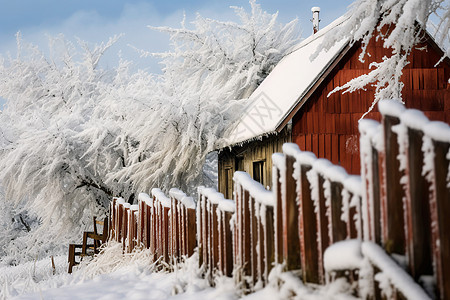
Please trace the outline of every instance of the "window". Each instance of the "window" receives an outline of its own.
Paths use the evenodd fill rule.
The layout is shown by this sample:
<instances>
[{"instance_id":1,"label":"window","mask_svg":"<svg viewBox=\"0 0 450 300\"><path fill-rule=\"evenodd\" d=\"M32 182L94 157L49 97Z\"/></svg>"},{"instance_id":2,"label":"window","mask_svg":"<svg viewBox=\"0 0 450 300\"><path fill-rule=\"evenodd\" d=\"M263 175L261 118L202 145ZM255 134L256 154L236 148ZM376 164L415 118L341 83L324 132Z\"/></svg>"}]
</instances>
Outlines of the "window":
<instances>
[{"instance_id":1,"label":"window","mask_svg":"<svg viewBox=\"0 0 450 300\"><path fill-rule=\"evenodd\" d=\"M258 162L253 162L253 178L254 180L259 182L264 185L264 161L256 161Z\"/></svg>"}]
</instances>

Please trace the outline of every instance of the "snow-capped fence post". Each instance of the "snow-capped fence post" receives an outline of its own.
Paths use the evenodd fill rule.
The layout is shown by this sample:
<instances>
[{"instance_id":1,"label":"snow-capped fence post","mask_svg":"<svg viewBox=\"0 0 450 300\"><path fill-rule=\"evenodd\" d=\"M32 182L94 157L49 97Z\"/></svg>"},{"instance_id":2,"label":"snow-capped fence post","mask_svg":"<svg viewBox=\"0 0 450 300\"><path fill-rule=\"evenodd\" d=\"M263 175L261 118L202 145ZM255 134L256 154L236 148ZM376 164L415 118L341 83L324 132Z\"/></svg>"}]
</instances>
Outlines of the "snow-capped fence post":
<instances>
[{"instance_id":1,"label":"snow-capped fence post","mask_svg":"<svg viewBox=\"0 0 450 300\"><path fill-rule=\"evenodd\" d=\"M331 163L325 159L318 159L314 162L312 170L307 173L307 176L311 186L311 197L313 201L317 227L317 241L318 253L317 259L318 267L319 283L324 284L325 282L325 277L323 261L323 255L326 249L330 244L330 238L328 232L329 225L327 215L326 217L325 196L324 184L325 180L324 175L327 168L331 166Z\"/></svg>"},{"instance_id":2,"label":"snow-capped fence post","mask_svg":"<svg viewBox=\"0 0 450 300\"><path fill-rule=\"evenodd\" d=\"M201 192L204 187L200 185L197 189L197 194L198 196L197 200L196 217L196 222L197 230L196 228L197 236L196 235L197 242L198 258L199 264L199 268L201 268L203 264L203 251L204 247L203 242L203 227L204 227L202 218L203 210L203 206L202 201L203 203L203 197Z\"/></svg>"},{"instance_id":3,"label":"snow-capped fence post","mask_svg":"<svg viewBox=\"0 0 450 300\"><path fill-rule=\"evenodd\" d=\"M153 202L154 206L153 211L154 218L155 228L153 235L153 237L155 241L155 253L154 257L157 259L162 256L162 240L161 230L162 232L161 225L161 216L162 210L161 203L157 200L156 196L153 192L153 190L152 189L152 194Z\"/></svg>"},{"instance_id":4,"label":"snow-capped fence post","mask_svg":"<svg viewBox=\"0 0 450 300\"><path fill-rule=\"evenodd\" d=\"M274 207L272 202L272 205L265 204L261 205L260 210L260 232L259 236L261 241L262 241L260 249L260 275L264 285L268 283L269 274L272 269L273 265L275 261L275 249L274 238L275 234L274 230L275 226L274 221Z\"/></svg>"},{"instance_id":5,"label":"snow-capped fence post","mask_svg":"<svg viewBox=\"0 0 450 300\"><path fill-rule=\"evenodd\" d=\"M166 263L170 263L170 243L171 239L170 230L170 206L162 206L162 234L163 250L162 255L163 259Z\"/></svg>"},{"instance_id":6,"label":"snow-capped fence post","mask_svg":"<svg viewBox=\"0 0 450 300\"><path fill-rule=\"evenodd\" d=\"M281 175L281 171L278 167L276 163L277 160L283 161L283 155L279 153L275 153L272 155L273 167L273 188L275 195L275 205L274 210L275 224L275 233L274 237L275 251L275 263L282 264L284 260L283 253L283 237L282 204L282 194Z\"/></svg>"},{"instance_id":7,"label":"snow-capped fence post","mask_svg":"<svg viewBox=\"0 0 450 300\"><path fill-rule=\"evenodd\" d=\"M385 183L383 186L385 190L383 194L382 202L384 217L386 222L383 226L383 235L384 247L388 253L405 254L405 243L403 205L402 199L405 195L404 191L400 183L403 174L400 170L400 165L397 157L399 153L399 147L397 139L397 134L391 129L400 123L399 115L405 110L404 106L397 101L391 100L386 101L380 101L378 107L382 115L382 120L384 139L384 155L383 174Z\"/></svg>"},{"instance_id":8,"label":"snow-capped fence post","mask_svg":"<svg viewBox=\"0 0 450 300\"><path fill-rule=\"evenodd\" d=\"M362 180L360 176L356 175L350 175L345 179L342 192L343 202L341 219L346 223L347 233L347 239L363 239L363 228L364 226L362 216Z\"/></svg>"},{"instance_id":9,"label":"snow-capped fence post","mask_svg":"<svg viewBox=\"0 0 450 300\"><path fill-rule=\"evenodd\" d=\"M210 206L209 214L210 220L210 238L211 260L210 266L211 270L211 276L215 269L217 269L219 261L218 238L218 220L216 210L217 212L218 203L217 199L215 197L211 197L207 200L209 200Z\"/></svg>"},{"instance_id":10,"label":"snow-capped fence post","mask_svg":"<svg viewBox=\"0 0 450 300\"><path fill-rule=\"evenodd\" d=\"M121 242L122 241L123 233L123 220L124 208L123 204L125 204L125 202L123 198L118 198L116 202L116 222L115 226L116 230L115 239L117 242Z\"/></svg>"},{"instance_id":11,"label":"snow-capped fence post","mask_svg":"<svg viewBox=\"0 0 450 300\"><path fill-rule=\"evenodd\" d=\"M275 203L274 193L265 189L260 183L253 180L247 173L238 171L234 175L236 210L236 216L240 216L234 227L238 229L237 240L238 257L235 269L236 281L246 280L246 289L251 290L263 286L267 283L268 273L274 260L274 240L273 229L274 225L273 220L273 207ZM272 212L272 215L268 215L267 211ZM272 209L267 210L268 206Z\"/></svg>"},{"instance_id":12,"label":"snow-capped fence post","mask_svg":"<svg viewBox=\"0 0 450 300\"><path fill-rule=\"evenodd\" d=\"M129 203L125 203L121 206L123 206L122 222L122 226L121 230L122 234L122 247L124 252L126 251L128 235L128 212L130 208L131 205Z\"/></svg>"},{"instance_id":13,"label":"snow-capped fence post","mask_svg":"<svg viewBox=\"0 0 450 300\"><path fill-rule=\"evenodd\" d=\"M242 195L243 193L241 185L236 183L234 179L234 198L236 206L234 225L235 247L234 258L235 279L237 283L241 280L242 264L243 259L242 242L243 242L242 235L242 222L243 224L242 217L243 217L242 212Z\"/></svg>"},{"instance_id":14,"label":"snow-capped fence post","mask_svg":"<svg viewBox=\"0 0 450 300\"><path fill-rule=\"evenodd\" d=\"M145 248L146 241L146 237L144 233L145 231L144 227L147 225L146 218L146 203L140 198L141 194L139 194L138 199L138 208L139 206L138 215L138 224L137 241L137 245L141 246L143 244Z\"/></svg>"},{"instance_id":15,"label":"snow-capped fence post","mask_svg":"<svg viewBox=\"0 0 450 300\"><path fill-rule=\"evenodd\" d=\"M127 242L125 246L125 251L130 254L133 250L136 244L137 232L137 213L139 208L138 205L130 205L130 206L127 210Z\"/></svg>"},{"instance_id":16,"label":"snow-capped fence post","mask_svg":"<svg viewBox=\"0 0 450 300\"><path fill-rule=\"evenodd\" d=\"M442 299L450 299L450 219L447 214L450 210L450 144L450 127L446 124L442 122L430 122L424 129L425 136L424 141L424 145L425 157L424 166L427 179L431 184L431 198L432 246L435 271L435 276L437 280L438 297Z\"/></svg>"},{"instance_id":17,"label":"snow-capped fence post","mask_svg":"<svg viewBox=\"0 0 450 300\"><path fill-rule=\"evenodd\" d=\"M234 202L231 210L227 211L222 211L222 216L221 221L222 219L223 237L223 246L224 244L222 259L223 257L223 268L222 273L227 276L232 276L233 266L233 233L231 229L230 224L234 210Z\"/></svg>"},{"instance_id":18,"label":"snow-capped fence post","mask_svg":"<svg viewBox=\"0 0 450 300\"><path fill-rule=\"evenodd\" d=\"M251 276L251 230L250 219L251 219L249 203L250 196L248 191L243 187L242 196L242 244L241 242L242 248L242 259L241 264L242 262L243 276Z\"/></svg>"},{"instance_id":19,"label":"snow-capped fence post","mask_svg":"<svg viewBox=\"0 0 450 300\"><path fill-rule=\"evenodd\" d=\"M151 232L155 230L152 224L151 219L153 203L153 199L149 195L145 193L139 193L138 198L139 211L138 214L139 218L138 219L138 237L137 244L145 248L146 249L150 248ZM154 249L152 249L151 252L154 253Z\"/></svg>"},{"instance_id":20,"label":"snow-capped fence post","mask_svg":"<svg viewBox=\"0 0 450 300\"><path fill-rule=\"evenodd\" d=\"M110 204L109 224L109 227L108 240L115 240L116 236L116 229L115 224L116 226L117 213L116 209L117 203L116 205L117 199L118 198L114 197L113 198Z\"/></svg>"},{"instance_id":21,"label":"snow-capped fence post","mask_svg":"<svg viewBox=\"0 0 450 300\"><path fill-rule=\"evenodd\" d=\"M295 155L294 175L297 182L297 194L299 206L299 231L300 253L302 269L302 278L305 282L318 283L320 282L319 275L319 270L317 260L318 255L317 232L316 216L312 199L310 184L307 177L307 173L311 170L316 158L314 154L310 152L301 152L299 149Z\"/></svg>"},{"instance_id":22,"label":"snow-capped fence post","mask_svg":"<svg viewBox=\"0 0 450 300\"><path fill-rule=\"evenodd\" d=\"M176 263L180 255L179 248L179 243L178 238L180 231L178 224L178 199L173 194L173 189L170 189L169 193L170 197L170 202L169 225L170 230L169 237L169 251L170 261L174 264ZM175 191L178 192L178 190Z\"/></svg>"},{"instance_id":23,"label":"snow-capped fence post","mask_svg":"<svg viewBox=\"0 0 450 300\"><path fill-rule=\"evenodd\" d=\"M287 270L301 270L300 245L298 237L299 235L299 225L298 221L299 209L296 199L296 182L293 176L294 170L294 164L295 160L294 156L295 152L299 147L295 144L287 143L283 145L283 150L285 158L281 186L283 190L281 194L283 195L282 201L283 219L283 246L284 256L286 260L286 266Z\"/></svg>"},{"instance_id":24,"label":"snow-capped fence post","mask_svg":"<svg viewBox=\"0 0 450 300\"><path fill-rule=\"evenodd\" d=\"M343 200L342 197L342 192L344 188L343 182L344 182L348 175L346 171L342 167L338 166L330 166L326 171L326 184L328 189L329 189L326 193L326 207L327 211L326 214L328 217L328 232L331 245L332 244L342 240L346 239L346 225L341 216Z\"/></svg>"},{"instance_id":25,"label":"snow-capped fence post","mask_svg":"<svg viewBox=\"0 0 450 300\"><path fill-rule=\"evenodd\" d=\"M423 275L432 275L431 236L430 204L429 189L429 184L423 174L423 169L424 155L422 150L424 134L422 130L429 121L421 111L409 109L404 112L400 115L401 124L395 128L399 138L401 167L405 174L403 184L405 192L404 205L404 209L406 245L406 249L409 271L413 278L417 280Z\"/></svg>"},{"instance_id":26,"label":"snow-capped fence post","mask_svg":"<svg viewBox=\"0 0 450 300\"><path fill-rule=\"evenodd\" d=\"M219 201L217 212L218 217L219 239L219 264L221 273L227 276L231 276L233 269L233 252L232 229L230 223L232 215L235 211L235 204L233 200L223 199ZM216 193L221 195L223 198L223 195L219 193Z\"/></svg>"},{"instance_id":27,"label":"snow-capped fence post","mask_svg":"<svg viewBox=\"0 0 450 300\"><path fill-rule=\"evenodd\" d=\"M361 174L365 192L363 194L363 200L366 204L364 209L366 210L365 226L367 226L367 235L363 239L372 241L378 244L382 244L381 229L382 222L381 217L381 204L380 200L381 196L381 189L382 181L380 178L380 162L379 147L380 149L381 124L375 120L363 119L359 123L361 164Z\"/></svg>"},{"instance_id":28,"label":"snow-capped fence post","mask_svg":"<svg viewBox=\"0 0 450 300\"><path fill-rule=\"evenodd\" d=\"M147 201L146 209L147 213L146 217L147 223L146 229L147 241L148 244L146 246L150 249L151 257L152 255L152 259L154 262L156 258L157 248L157 239L158 241L157 234L157 220L156 205L154 197L150 197Z\"/></svg>"},{"instance_id":29,"label":"snow-capped fence post","mask_svg":"<svg viewBox=\"0 0 450 300\"><path fill-rule=\"evenodd\" d=\"M169 213L171 206L171 201L159 188L153 188L152 191L152 195L154 199L154 203L156 204L157 230L156 245L157 243L157 258L161 257L165 263L170 263L170 257L169 246L171 242L170 225L170 217Z\"/></svg>"},{"instance_id":30,"label":"snow-capped fence post","mask_svg":"<svg viewBox=\"0 0 450 300\"><path fill-rule=\"evenodd\" d=\"M206 219L206 202L204 194L203 196L203 191L204 187L198 187L198 193L197 220L198 247L199 259L199 267L206 268L207 260L208 262L207 255L207 237L206 232L207 228Z\"/></svg>"}]
</instances>

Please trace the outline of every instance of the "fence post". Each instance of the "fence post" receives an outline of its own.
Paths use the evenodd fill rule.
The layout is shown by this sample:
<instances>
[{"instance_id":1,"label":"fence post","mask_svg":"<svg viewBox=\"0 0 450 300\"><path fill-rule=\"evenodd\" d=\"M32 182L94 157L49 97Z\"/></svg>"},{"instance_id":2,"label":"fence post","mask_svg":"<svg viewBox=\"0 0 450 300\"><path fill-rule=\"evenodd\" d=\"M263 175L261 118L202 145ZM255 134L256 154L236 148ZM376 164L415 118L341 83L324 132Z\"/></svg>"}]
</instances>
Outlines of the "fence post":
<instances>
[{"instance_id":1,"label":"fence post","mask_svg":"<svg viewBox=\"0 0 450 300\"><path fill-rule=\"evenodd\" d=\"M204 240L203 229L205 226L203 218L204 211L203 210L203 191L204 187L200 186L199 188L198 186L198 194L197 211L196 215L197 227L198 250L199 260L199 267L201 268L204 263Z\"/></svg>"},{"instance_id":2,"label":"fence post","mask_svg":"<svg viewBox=\"0 0 450 300\"><path fill-rule=\"evenodd\" d=\"M381 126L379 122L368 119L364 119L359 122L358 126L360 134L360 146L361 168L361 175L364 187L363 200L365 202L363 215L365 219L365 231L364 240L373 241L381 245L382 242L381 237L380 187L381 183L380 179L378 150L379 146L379 142L378 142L381 132Z\"/></svg>"},{"instance_id":3,"label":"fence post","mask_svg":"<svg viewBox=\"0 0 450 300\"><path fill-rule=\"evenodd\" d=\"M231 212L223 212L223 217L222 219L224 231L224 242L225 248L224 246L225 251L224 260L224 273L225 275L230 277L232 275L233 267L233 245L232 236L233 232L231 231L230 224L231 218L233 213Z\"/></svg>"},{"instance_id":4,"label":"fence post","mask_svg":"<svg viewBox=\"0 0 450 300\"><path fill-rule=\"evenodd\" d=\"M275 234L274 229L274 206L264 206L264 211L261 213L265 214L265 223L263 226L263 240L265 241L264 246L264 258L263 262L264 264L263 273L262 277L264 282L267 283L270 271L272 270L273 264L275 261L275 249L274 238Z\"/></svg>"},{"instance_id":5,"label":"fence post","mask_svg":"<svg viewBox=\"0 0 450 300\"><path fill-rule=\"evenodd\" d=\"M249 208L250 200L249 192L243 188L242 210L243 217L242 220L242 235L243 241L242 245L243 249L243 261L242 259L243 274L246 276L251 276L251 236L250 231L251 233L250 217L251 219L250 212L250 206Z\"/></svg>"},{"instance_id":6,"label":"fence post","mask_svg":"<svg viewBox=\"0 0 450 300\"><path fill-rule=\"evenodd\" d=\"M169 249L170 241L171 243L170 224L170 215L169 213L170 207L167 207L163 206L162 213L162 223L163 229L162 227L163 235L162 239L163 241L163 259L166 263L170 263Z\"/></svg>"},{"instance_id":7,"label":"fence post","mask_svg":"<svg viewBox=\"0 0 450 300\"><path fill-rule=\"evenodd\" d=\"M154 261L156 256L156 243L157 225L156 220L157 222L155 206L156 204L153 197L150 197L150 198L145 207L146 211L146 221L147 225L145 229L146 231L145 233L147 237L147 242L146 247L150 249L150 252L152 257L152 261Z\"/></svg>"},{"instance_id":8,"label":"fence post","mask_svg":"<svg viewBox=\"0 0 450 300\"><path fill-rule=\"evenodd\" d=\"M346 224L341 220L342 197L343 183L335 181L330 181L330 187L331 199L328 212L329 221L330 227L329 225L330 233L329 231L330 237L330 243L335 243L342 240L346 239Z\"/></svg>"},{"instance_id":9,"label":"fence post","mask_svg":"<svg viewBox=\"0 0 450 300\"><path fill-rule=\"evenodd\" d=\"M218 246L218 224L217 211L218 203L216 202L212 202L210 198L211 208L210 214L211 218L211 232L210 230L211 237L211 271L214 271L218 266L219 261Z\"/></svg>"},{"instance_id":10,"label":"fence post","mask_svg":"<svg viewBox=\"0 0 450 300\"><path fill-rule=\"evenodd\" d=\"M126 243L128 235L128 212L130 208L131 205L128 203L124 203L126 204L123 204L122 224L122 230L121 228L122 234L122 244L123 250L125 253L126 249Z\"/></svg>"},{"instance_id":11,"label":"fence post","mask_svg":"<svg viewBox=\"0 0 450 300\"><path fill-rule=\"evenodd\" d=\"M275 233L274 237L275 249L275 263L282 264L285 258L283 256L283 231L282 196L282 188L280 180L281 176L280 169L276 165L277 160L282 164L284 160L284 156L280 153L276 153L272 155L273 167L273 187L275 194L275 204L274 208L275 226Z\"/></svg>"},{"instance_id":12,"label":"fence post","mask_svg":"<svg viewBox=\"0 0 450 300\"><path fill-rule=\"evenodd\" d=\"M249 205L250 223L250 257L251 279L252 277L251 283L253 287L257 280L258 275L257 272L257 264L258 260L257 255L258 233L257 234L258 226L258 222L257 215L255 198L250 195L248 200Z\"/></svg>"},{"instance_id":13,"label":"fence post","mask_svg":"<svg viewBox=\"0 0 450 300\"><path fill-rule=\"evenodd\" d=\"M405 198L405 212L404 216L406 224L406 246L409 268L410 273L414 279L418 280L421 275L429 275L433 274L432 266L431 243L431 230L430 209L429 184L426 179L422 174L423 170L424 155L422 150L423 132L416 128L423 128L429 121L421 111L411 109L404 112L401 116L402 124L398 131L404 136L399 141L400 147L402 151L401 155L405 158L405 180L404 184L406 197Z\"/></svg>"},{"instance_id":14,"label":"fence post","mask_svg":"<svg viewBox=\"0 0 450 300\"><path fill-rule=\"evenodd\" d=\"M162 208L161 203L157 200L155 196L153 196L154 202L154 216L156 225L156 229L154 237L155 243L155 249L156 259L159 259L162 255L163 257L162 242Z\"/></svg>"},{"instance_id":15,"label":"fence post","mask_svg":"<svg viewBox=\"0 0 450 300\"><path fill-rule=\"evenodd\" d=\"M286 266L287 270L296 270L301 269L300 247L298 221L299 223L299 210L296 199L296 182L293 176L295 159L289 152L289 148L290 144L283 145L283 150L285 154L285 159L284 178L282 186L284 197L282 204L283 214L283 255L286 260Z\"/></svg>"},{"instance_id":16,"label":"fence post","mask_svg":"<svg viewBox=\"0 0 450 300\"><path fill-rule=\"evenodd\" d=\"M400 171L400 165L397 157L399 153L399 146L397 140L397 134L391 129L400 123L399 117L405 108L399 102L392 100L380 101L378 107L383 117L382 119L384 138L384 162L383 166L384 178L386 184L383 185L385 190L382 201L385 208L385 219L386 223L383 226L383 238L385 250L389 253L405 254L405 241L403 207L404 190L400 184L400 180L403 175Z\"/></svg>"},{"instance_id":17,"label":"fence post","mask_svg":"<svg viewBox=\"0 0 450 300\"><path fill-rule=\"evenodd\" d=\"M265 205L257 202L255 202L255 211L257 212L256 217L257 221L256 226L257 237L258 241L257 246L257 258L256 262L257 266L257 281L261 281L264 285L265 280L263 275L265 271L265 255L264 251L266 242L264 234L263 221L262 213L266 214L265 213Z\"/></svg>"},{"instance_id":18,"label":"fence post","mask_svg":"<svg viewBox=\"0 0 450 300\"><path fill-rule=\"evenodd\" d=\"M313 166L313 172L308 176L312 179L311 184L315 181L316 187L314 187L312 192L315 192L316 195L312 194L314 200L315 206L317 229L317 237L318 255L317 259L318 267L319 282L324 285L325 281L325 277L324 270L323 257L325 250L330 244L330 238L328 232L328 219L326 215L324 188L325 179L323 178L324 170L332 164L328 160L324 159L317 159ZM313 175L317 178L312 178Z\"/></svg>"},{"instance_id":19,"label":"fence post","mask_svg":"<svg viewBox=\"0 0 450 300\"><path fill-rule=\"evenodd\" d=\"M122 241L123 233L122 229L123 225L123 219L124 209L123 204L124 206L125 202L122 198L120 198L117 200L116 207L117 212L116 225L116 240L117 242L121 242Z\"/></svg>"},{"instance_id":20,"label":"fence post","mask_svg":"<svg viewBox=\"0 0 450 300\"><path fill-rule=\"evenodd\" d=\"M146 238L144 234L144 227L146 226L145 217L145 207L146 203L141 198L141 194L139 194L138 199L138 207L139 207L138 211L139 211L138 217L138 221L137 240L137 244L138 246L145 245L144 241Z\"/></svg>"},{"instance_id":21,"label":"fence post","mask_svg":"<svg viewBox=\"0 0 450 300\"><path fill-rule=\"evenodd\" d=\"M425 154L425 164L428 168L428 174L427 178L431 181L432 192L431 207L432 235L432 240L434 263L436 274L438 293L439 299L450 299L450 220L448 213L450 210L450 187L449 180L450 176L449 172L450 150L450 127L446 124L442 122L430 122L424 129L427 140L425 147L427 151Z\"/></svg>"},{"instance_id":22,"label":"fence post","mask_svg":"<svg viewBox=\"0 0 450 300\"><path fill-rule=\"evenodd\" d=\"M208 200L205 194L204 196L203 194L203 198L201 206L202 216L201 215L203 227L202 229L203 243L203 263L206 271L209 267L209 250L208 252L209 244L209 239L208 235L209 227L209 222L207 204Z\"/></svg>"},{"instance_id":23,"label":"fence post","mask_svg":"<svg viewBox=\"0 0 450 300\"><path fill-rule=\"evenodd\" d=\"M170 246L169 244L170 258L171 262L174 264L178 261L179 253L179 242L178 238L179 234L178 217L178 199L172 195L170 195L171 202L170 211L170 218L169 216L170 224Z\"/></svg>"},{"instance_id":24,"label":"fence post","mask_svg":"<svg viewBox=\"0 0 450 300\"><path fill-rule=\"evenodd\" d=\"M319 268L317 261L319 255L318 251L316 215L314 211L314 207L311 195L311 191L310 184L307 178L307 174L312 168L312 164L315 162L316 158L314 154L309 152L301 152L296 157L297 178L296 179L299 186L298 194L299 208L299 237L301 250L302 268L302 277L305 282L320 283Z\"/></svg>"},{"instance_id":25,"label":"fence post","mask_svg":"<svg viewBox=\"0 0 450 300\"><path fill-rule=\"evenodd\" d=\"M116 204L117 198L115 197L114 196L110 204L110 210L109 227L108 240L115 240L116 234L116 230L115 226L117 217Z\"/></svg>"}]
</instances>

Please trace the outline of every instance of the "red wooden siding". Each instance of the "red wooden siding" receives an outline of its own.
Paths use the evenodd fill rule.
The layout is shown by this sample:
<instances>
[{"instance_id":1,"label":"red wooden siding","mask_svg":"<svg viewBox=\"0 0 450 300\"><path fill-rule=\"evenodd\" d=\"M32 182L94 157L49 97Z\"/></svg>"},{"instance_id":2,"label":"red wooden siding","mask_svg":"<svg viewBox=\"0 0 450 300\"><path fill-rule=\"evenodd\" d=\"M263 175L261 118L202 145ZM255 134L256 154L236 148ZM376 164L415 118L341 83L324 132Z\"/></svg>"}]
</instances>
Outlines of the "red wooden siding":
<instances>
[{"instance_id":1,"label":"red wooden siding","mask_svg":"<svg viewBox=\"0 0 450 300\"><path fill-rule=\"evenodd\" d=\"M370 106L374 98L374 87L368 87L366 91L359 91L344 94L334 93L327 98L328 93L336 87L341 85L358 76L369 72L369 59L362 63L357 59L361 51L359 44L355 44L343 58L306 102L293 119L292 141L299 145L301 150L314 152L318 157L326 158L336 164L340 164L351 174L359 173L360 165L358 121ZM403 71L402 81L405 85L402 92L403 99L407 108L414 108L422 110L429 118L450 123L450 90L448 82L450 74L449 60L442 62L436 67L434 66L441 56L435 45L432 41L427 41L416 48L426 47L426 51L414 50L410 56L409 63ZM383 56L388 56L390 52L382 47L382 42L372 40L369 45L370 61L381 61ZM366 117L380 121L381 117L376 109Z\"/></svg>"}]
</instances>

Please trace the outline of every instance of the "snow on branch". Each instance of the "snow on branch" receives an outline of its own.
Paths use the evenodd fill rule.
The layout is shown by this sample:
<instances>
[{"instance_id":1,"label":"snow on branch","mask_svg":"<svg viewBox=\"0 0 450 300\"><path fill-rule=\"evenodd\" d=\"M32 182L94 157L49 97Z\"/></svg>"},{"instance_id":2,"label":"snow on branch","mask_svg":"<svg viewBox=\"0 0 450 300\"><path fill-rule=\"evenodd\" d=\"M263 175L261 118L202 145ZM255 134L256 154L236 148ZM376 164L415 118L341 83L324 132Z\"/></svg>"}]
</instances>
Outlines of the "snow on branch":
<instances>
[{"instance_id":1,"label":"snow on branch","mask_svg":"<svg viewBox=\"0 0 450 300\"><path fill-rule=\"evenodd\" d=\"M403 84L400 80L403 68L408 64L408 57L411 52L423 39L425 31L431 27L433 36L444 51L444 57L439 61L435 62L437 66L445 56L449 57L450 53L450 6L448 1L442 0L402 0L398 1L382 0L358 0L351 5L346 15L348 20L341 26L335 28L327 33L327 37L312 56L314 59L323 48L328 49L338 42L344 39L349 39L352 44L360 41L362 50L359 59L363 62L371 54L366 52L369 42L372 38L383 40L383 47L391 50L392 55L383 57L381 61L370 63L371 71L367 74L358 77L334 89L330 94L341 91L350 92L360 89L364 89L371 85L375 86L375 99L368 111L371 111L380 99L402 99L402 92ZM436 25L431 22L436 19L439 21Z\"/></svg>"}]
</instances>

